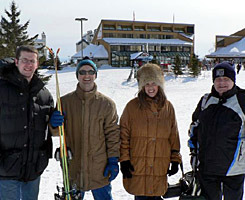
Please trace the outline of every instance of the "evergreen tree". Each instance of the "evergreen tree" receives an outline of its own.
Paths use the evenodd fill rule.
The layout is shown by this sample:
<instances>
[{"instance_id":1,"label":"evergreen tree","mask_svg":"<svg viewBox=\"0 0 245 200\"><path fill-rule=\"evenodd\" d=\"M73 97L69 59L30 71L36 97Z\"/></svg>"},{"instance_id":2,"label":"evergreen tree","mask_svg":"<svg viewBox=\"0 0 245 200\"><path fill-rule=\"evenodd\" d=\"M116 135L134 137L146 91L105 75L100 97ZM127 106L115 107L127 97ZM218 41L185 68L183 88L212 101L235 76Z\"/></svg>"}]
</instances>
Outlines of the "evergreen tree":
<instances>
[{"instance_id":1,"label":"evergreen tree","mask_svg":"<svg viewBox=\"0 0 245 200\"><path fill-rule=\"evenodd\" d=\"M30 21L29 20L23 25L20 24L20 20L19 17L21 12L18 9L14 1L13 0L10 6L10 12L5 9L5 13L6 13L9 19L9 21L5 18L2 16L0 24L0 50L1 54L0 55L0 59L6 57L15 57L16 50L18 46L25 45L27 44L32 45L34 44L34 40L38 37L38 33L33 37L29 38L29 37L26 30L27 30Z\"/></svg>"},{"instance_id":2,"label":"evergreen tree","mask_svg":"<svg viewBox=\"0 0 245 200\"><path fill-rule=\"evenodd\" d=\"M194 53L191 58L191 60L189 66L190 71L189 73L194 77L198 77L199 74L200 76L201 68L200 63L198 57L198 55L197 57Z\"/></svg>"},{"instance_id":3,"label":"evergreen tree","mask_svg":"<svg viewBox=\"0 0 245 200\"><path fill-rule=\"evenodd\" d=\"M46 62L47 65L49 66L53 66L53 70L55 66L55 58L54 54L53 54L49 52L49 58ZM61 63L59 57L57 57L57 70L61 70L61 66L60 68ZM50 69L52 69L51 67ZM52 48L51 49L52 51Z\"/></svg>"},{"instance_id":4,"label":"evergreen tree","mask_svg":"<svg viewBox=\"0 0 245 200\"><path fill-rule=\"evenodd\" d=\"M181 69L181 60L179 56L180 55L176 55L174 65L174 70L173 68L175 76L177 77L178 75L182 75L183 73Z\"/></svg>"}]
</instances>

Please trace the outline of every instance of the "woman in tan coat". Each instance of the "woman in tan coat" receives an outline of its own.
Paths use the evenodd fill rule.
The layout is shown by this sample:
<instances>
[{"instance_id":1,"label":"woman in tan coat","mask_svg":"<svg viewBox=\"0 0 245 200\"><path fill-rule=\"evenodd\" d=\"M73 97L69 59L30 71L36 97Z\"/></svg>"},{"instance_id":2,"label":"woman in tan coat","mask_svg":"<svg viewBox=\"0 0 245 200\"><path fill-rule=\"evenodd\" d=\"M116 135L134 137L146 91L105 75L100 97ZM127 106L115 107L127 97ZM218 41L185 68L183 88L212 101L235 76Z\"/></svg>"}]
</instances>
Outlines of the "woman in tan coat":
<instances>
[{"instance_id":1,"label":"woman in tan coat","mask_svg":"<svg viewBox=\"0 0 245 200\"><path fill-rule=\"evenodd\" d=\"M166 98L164 91L164 79L163 72L159 66L155 64L146 64L140 68L137 74L137 78L139 86L139 91L138 96L130 101L126 106L120 119L121 139L120 155L121 171L123 175L123 180L124 188L131 194L135 195L135 200L161 199L161 196L164 195L167 190L167 174L170 176L178 172L178 166L181 161L179 136L177 126L174 109L171 103Z\"/></svg>"}]
</instances>

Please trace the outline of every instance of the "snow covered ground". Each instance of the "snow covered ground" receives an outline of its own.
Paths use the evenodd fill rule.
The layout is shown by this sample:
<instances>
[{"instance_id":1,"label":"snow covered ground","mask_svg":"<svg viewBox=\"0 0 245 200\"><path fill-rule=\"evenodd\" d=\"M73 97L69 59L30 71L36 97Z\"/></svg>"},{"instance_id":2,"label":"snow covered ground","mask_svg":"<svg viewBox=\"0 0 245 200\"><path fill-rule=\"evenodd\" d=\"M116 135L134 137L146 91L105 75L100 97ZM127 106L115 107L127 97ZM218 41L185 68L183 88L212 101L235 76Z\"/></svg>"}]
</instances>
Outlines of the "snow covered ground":
<instances>
[{"instance_id":1,"label":"snow covered ground","mask_svg":"<svg viewBox=\"0 0 245 200\"><path fill-rule=\"evenodd\" d=\"M191 121L191 116L199 100L204 93L209 93L212 85L212 78L211 71L202 71L202 74L197 78L192 78L184 75L175 79L171 74L165 75L165 90L167 97L172 103L175 109L181 141L181 153L183 157L184 169L186 171L190 170L189 159L189 151L187 146L188 132L189 125ZM130 82L126 82L130 72L130 68L113 68L106 66L99 69L98 76L96 82L98 86L98 90L113 99L117 105L118 115L120 116L127 102L137 95L138 87L137 82L134 78ZM56 191L56 185L62 185L62 180L61 171L58 163L53 159L51 159L47 168L43 174L41 180L39 199L42 200L50 200L54 199L53 196ZM75 74L75 68L68 67L60 71L59 74L60 93L63 95L72 91L76 88L77 80ZM122 176L120 172L118 176L112 183L112 192L114 200L134 200L133 196L127 193L124 189L122 183ZM245 71L241 70L239 75L237 75L237 85L245 89ZM56 98L55 87L55 76L52 77L47 86L55 100ZM169 178L169 183L177 183L181 175L180 171L178 174ZM42 70L41 73L47 75L54 74L54 70ZM84 199L89 200L93 199L91 192L87 192ZM59 143L58 138L53 138L54 144L54 152ZM169 200L175 200L179 198L173 198Z\"/></svg>"}]
</instances>

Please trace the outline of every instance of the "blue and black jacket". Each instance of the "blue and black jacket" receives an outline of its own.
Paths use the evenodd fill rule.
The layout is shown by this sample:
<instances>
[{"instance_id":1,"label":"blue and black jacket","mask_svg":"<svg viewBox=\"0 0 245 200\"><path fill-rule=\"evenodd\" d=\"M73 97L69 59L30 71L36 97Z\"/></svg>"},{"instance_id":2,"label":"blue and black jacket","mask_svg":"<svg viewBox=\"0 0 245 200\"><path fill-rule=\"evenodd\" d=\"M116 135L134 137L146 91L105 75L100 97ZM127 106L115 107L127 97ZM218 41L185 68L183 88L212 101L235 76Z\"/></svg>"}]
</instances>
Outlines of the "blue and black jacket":
<instances>
[{"instance_id":1,"label":"blue and black jacket","mask_svg":"<svg viewBox=\"0 0 245 200\"><path fill-rule=\"evenodd\" d=\"M190 139L188 144L191 149L195 149L198 153L198 157L200 162L199 168L201 173L209 175L231 176L236 175L245 174L245 90L240 89L238 86L234 85L232 89L220 96L213 87L211 92L206 99L204 95L199 102L197 107L192 116L192 121L189 132Z\"/></svg>"}]
</instances>

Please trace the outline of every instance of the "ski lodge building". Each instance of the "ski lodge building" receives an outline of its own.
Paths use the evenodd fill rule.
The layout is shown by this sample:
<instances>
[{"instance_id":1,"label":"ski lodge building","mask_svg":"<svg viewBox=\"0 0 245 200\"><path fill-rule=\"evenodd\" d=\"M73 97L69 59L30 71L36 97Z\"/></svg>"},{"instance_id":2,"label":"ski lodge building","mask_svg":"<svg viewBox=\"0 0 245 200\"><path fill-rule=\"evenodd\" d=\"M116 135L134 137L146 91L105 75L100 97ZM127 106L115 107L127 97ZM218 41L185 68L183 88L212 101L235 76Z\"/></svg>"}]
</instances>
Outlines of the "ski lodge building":
<instances>
[{"instance_id":1,"label":"ski lodge building","mask_svg":"<svg viewBox=\"0 0 245 200\"><path fill-rule=\"evenodd\" d=\"M244 63L245 61L245 29L243 29L241 30L228 36L220 35L216 35L215 44L215 52L205 56L208 58L214 59L215 61L222 62L223 60L227 60L234 61L237 63L240 62Z\"/></svg>"},{"instance_id":2,"label":"ski lodge building","mask_svg":"<svg viewBox=\"0 0 245 200\"><path fill-rule=\"evenodd\" d=\"M131 54L139 52L144 52L152 56L156 63L163 65L166 64L173 63L177 54L180 57L183 65L189 64L190 58L194 51L194 24L170 23L153 22L121 20L102 20L95 32L91 43L97 46L101 45L105 48L107 55L107 63L115 67L124 66L132 66ZM73 57L78 59L81 53L77 52ZM84 49L84 55L86 54L86 49ZM89 55L93 55L92 51Z\"/></svg>"}]
</instances>

